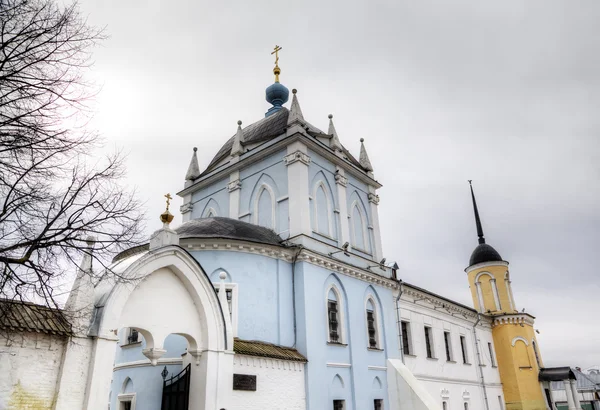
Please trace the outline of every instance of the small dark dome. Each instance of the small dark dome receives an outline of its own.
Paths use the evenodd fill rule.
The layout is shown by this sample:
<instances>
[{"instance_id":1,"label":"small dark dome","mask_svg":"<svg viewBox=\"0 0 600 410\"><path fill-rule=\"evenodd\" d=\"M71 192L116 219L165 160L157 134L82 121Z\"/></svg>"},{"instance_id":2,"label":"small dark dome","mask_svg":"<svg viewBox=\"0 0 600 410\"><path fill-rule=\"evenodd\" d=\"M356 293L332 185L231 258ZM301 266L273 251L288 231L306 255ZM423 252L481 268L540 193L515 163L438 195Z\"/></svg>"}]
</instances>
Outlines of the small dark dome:
<instances>
[{"instance_id":1,"label":"small dark dome","mask_svg":"<svg viewBox=\"0 0 600 410\"><path fill-rule=\"evenodd\" d=\"M208 218L194 219L183 224L175 229L181 239L186 238L222 238L243 240L260 243L274 245L280 245L283 239L271 229L234 219L225 217L210 217Z\"/></svg>"},{"instance_id":2,"label":"small dark dome","mask_svg":"<svg viewBox=\"0 0 600 410\"><path fill-rule=\"evenodd\" d=\"M470 266L480 263L488 262L503 261L503 260L499 253L489 244L484 243L478 245L472 253L469 262Z\"/></svg>"}]
</instances>

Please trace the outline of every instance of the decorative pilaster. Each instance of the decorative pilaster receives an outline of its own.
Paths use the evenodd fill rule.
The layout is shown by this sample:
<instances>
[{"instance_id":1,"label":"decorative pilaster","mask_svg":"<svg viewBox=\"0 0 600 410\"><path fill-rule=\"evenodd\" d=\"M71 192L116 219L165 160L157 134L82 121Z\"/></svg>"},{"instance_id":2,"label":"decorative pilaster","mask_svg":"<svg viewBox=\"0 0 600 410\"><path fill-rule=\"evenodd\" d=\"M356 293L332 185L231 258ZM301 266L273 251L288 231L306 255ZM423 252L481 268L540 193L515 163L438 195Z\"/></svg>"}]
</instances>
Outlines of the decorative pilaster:
<instances>
[{"instance_id":1,"label":"decorative pilaster","mask_svg":"<svg viewBox=\"0 0 600 410\"><path fill-rule=\"evenodd\" d=\"M495 278L491 278L490 281L491 286L495 304L496 308L496 310L502 310L499 298L498 291Z\"/></svg>"},{"instance_id":2,"label":"decorative pilaster","mask_svg":"<svg viewBox=\"0 0 600 410\"><path fill-rule=\"evenodd\" d=\"M577 388L577 380L575 379L576 380L571 379L570 382L572 392L574 399L575 406L578 410L582 409Z\"/></svg>"},{"instance_id":3,"label":"decorative pilaster","mask_svg":"<svg viewBox=\"0 0 600 410\"><path fill-rule=\"evenodd\" d=\"M339 204L339 219L341 235L340 240L340 246L347 242L350 242L349 224L348 220L347 197L347 186L348 180L345 176L345 172L341 167L337 166L336 171L335 178L338 196Z\"/></svg>"},{"instance_id":4,"label":"decorative pilaster","mask_svg":"<svg viewBox=\"0 0 600 410\"><path fill-rule=\"evenodd\" d=\"M302 234L310 236L311 232L309 195L308 166L311 160L307 153L307 147L298 141L291 144L287 147L288 154L284 157L284 161L287 167L288 175L289 216L290 238Z\"/></svg>"},{"instance_id":5,"label":"decorative pilaster","mask_svg":"<svg viewBox=\"0 0 600 410\"><path fill-rule=\"evenodd\" d=\"M569 381L568 379L563 381L567 398L568 406L568 410L577 410L577 407L576 407L570 380Z\"/></svg>"},{"instance_id":6,"label":"decorative pilaster","mask_svg":"<svg viewBox=\"0 0 600 410\"><path fill-rule=\"evenodd\" d=\"M190 220L191 218L194 205L191 201L191 195L186 195L184 198L184 204L180 206L180 212L182 215L182 222L186 222Z\"/></svg>"},{"instance_id":7,"label":"decorative pilaster","mask_svg":"<svg viewBox=\"0 0 600 410\"><path fill-rule=\"evenodd\" d=\"M370 207L370 211L372 220L373 231L374 247L374 260L378 261L382 260L383 256L381 233L379 221L378 211L379 197L376 193L374 187L369 187L369 191L368 198Z\"/></svg>"},{"instance_id":8,"label":"decorative pilaster","mask_svg":"<svg viewBox=\"0 0 600 410\"><path fill-rule=\"evenodd\" d=\"M236 220L239 218L240 196L242 183L240 179L239 171L235 171L230 174L230 182L228 183L229 201L229 217Z\"/></svg>"},{"instance_id":9,"label":"decorative pilaster","mask_svg":"<svg viewBox=\"0 0 600 410\"><path fill-rule=\"evenodd\" d=\"M483 300L483 297L481 288L481 284L478 280L475 284L476 286L476 291L478 299L479 305L479 311L484 313L485 307Z\"/></svg>"}]
</instances>

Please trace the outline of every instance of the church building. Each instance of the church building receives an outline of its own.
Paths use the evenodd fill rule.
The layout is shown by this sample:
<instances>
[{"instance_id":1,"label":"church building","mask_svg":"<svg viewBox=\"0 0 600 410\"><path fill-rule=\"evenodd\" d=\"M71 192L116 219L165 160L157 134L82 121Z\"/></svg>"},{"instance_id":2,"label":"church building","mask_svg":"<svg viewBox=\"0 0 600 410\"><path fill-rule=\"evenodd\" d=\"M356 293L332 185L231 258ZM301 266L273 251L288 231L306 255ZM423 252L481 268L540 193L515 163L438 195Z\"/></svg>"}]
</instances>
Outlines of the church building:
<instances>
[{"instance_id":1,"label":"church building","mask_svg":"<svg viewBox=\"0 0 600 410\"><path fill-rule=\"evenodd\" d=\"M362 138L359 156L352 155L343 145L330 114L326 132L304 119L296 89L291 94L281 81L277 56L274 71L275 82L265 89L269 107L264 116L248 126L239 121L233 133L206 166L198 164L196 147L180 189L182 224L173 228L169 194L166 209L160 217L162 225L145 244L117 254L99 282L91 282L94 238L89 238L86 253L64 310L55 310L33 305L0 300L0 327L19 337L0 341L0 408L15 409L27 408L69 410L276 410L557 410L549 383L559 380L567 386L568 410L582 409L571 374L544 368L533 325L535 317L521 310L512 295L508 263L485 241L473 189L471 193L479 241L465 270L473 298L472 308L404 281L398 275L398 265L384 259L378 210L380 185Z\"/></svg>"}]
</instances>

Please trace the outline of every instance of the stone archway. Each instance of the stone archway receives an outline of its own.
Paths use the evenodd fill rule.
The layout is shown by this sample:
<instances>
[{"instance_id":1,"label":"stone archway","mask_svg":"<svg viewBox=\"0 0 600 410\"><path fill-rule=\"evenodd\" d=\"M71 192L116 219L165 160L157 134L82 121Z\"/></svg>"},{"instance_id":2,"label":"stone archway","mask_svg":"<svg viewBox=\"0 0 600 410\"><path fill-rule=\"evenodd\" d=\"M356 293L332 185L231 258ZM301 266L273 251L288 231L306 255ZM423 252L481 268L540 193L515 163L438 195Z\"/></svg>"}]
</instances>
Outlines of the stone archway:
<instances>
[{"instance_id":1,"label":"stone archway","mask_svg":"<svg viewBox=\"0 0 600 410\"><path fill-rule=\"evenodd\" d=\"M190 409L203 409L226 408L231 385L233 340L229 315L224 315L216 293L206 273L191 255L178 246L167 246L147 253L129 266L121 275L126 281L118 281L108 295L100 317L95 320L98 324L98 336L94 343L86 397L87 409L105 409L109 393L117 329L129 327L139 329L147 343L143 353L154 365L165 351L162 344L169 333L184 336L188 342L188 360L192 365Z\"/></svg>"}]
</instances>

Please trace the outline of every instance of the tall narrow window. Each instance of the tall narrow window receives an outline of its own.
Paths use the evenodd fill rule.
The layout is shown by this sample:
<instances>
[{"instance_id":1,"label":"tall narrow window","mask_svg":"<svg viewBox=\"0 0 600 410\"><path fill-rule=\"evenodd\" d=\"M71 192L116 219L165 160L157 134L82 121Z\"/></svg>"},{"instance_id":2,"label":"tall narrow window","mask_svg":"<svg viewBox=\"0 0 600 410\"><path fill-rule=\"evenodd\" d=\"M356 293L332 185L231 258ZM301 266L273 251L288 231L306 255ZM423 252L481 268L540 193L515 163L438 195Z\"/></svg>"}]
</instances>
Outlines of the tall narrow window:
<instances>
[{"instance_id":1,"label":"tall narrow window","mask_svg":"<svg viewBox=\"0 0 600 410\"><path fill-rule=\"evenodd\" d=\"M340 343L339 328L338 301L329 299L328 302L328 311L329 333L329 341L332 343Z\"/></svg>"},{"instance_id":2,"label":"tall narrow window","mask_svg":"<svg viewBox=\"0 0 600 410\"><path fill-rule=\"evenodd\" d=\"M492 343L490 342L488 342L488 348L490 356L490 361L492 366L495 367L496 367L496 365L493 350Z\"/></svg>"},{"instance_id":3,"label":"tall narrow window","mask_svg":"<svg viewBox=\"0 0 600 410\"><path fill-rule=\"evenodd\" d=\"M330 230L330 224L331 212L328 199L324 188L322 184L319 184L316 190L316 208L315 219L317 227L316 231L327 236L333 236Z\"/></svg>"},{"instance_id":4,"label":"tall narrow window","mask_svg":"<svg viewBox=\"0 0 600 410\"><path fill-rule=\"evenodd\" d=\"M374 399L374 410L383 410L383 399Z\"/></svg>"},{"instance_id":5,"label":"tall narrow window","mask_svg":"<svg viewBox=\"0 0 600 410\"><path fill-rule=\"evenodd\" d=\"M443 407L442 405L443 410L447 410L448 408L447 403L448 402L444 401L442 403Z\"/></svg>"},{"instance_id":6,"label":"tall narrow window","mask_svg":"<svg viewBox=\"0 0 600 410\"><path fill-rule=\"evenodd\" d=\"M500 406L500 410L504 410L503 399L502 401L502 396L498 396L499 406ZM547 388L546 392L547 390L547 396L549 396L549 391ZM550 400L549 402L550 404L552 402ZM551 408L552 408L552 404L551 404Z\"/></svg>"},{"instance_id":7,"label":"tall narrow window","mask_svg":"<svg viewBox=\"0 0 600 410\"><path fill-rule=\"evenodd\" d=\"M431 327L425 326L424 329L425 336L426 350L427 358L434 358L433 352L433 348L432 331Z\"/></svg>"},{"instance_id":8,"label":"tall narrow window","mask_svg":"<svg viewBox=\"0 0 600 410\"><path fill-rule=\"evenodd\" d=\"M272 198L271 194L268 189L262 188L258 198L257 209L258 214L257 217L257 221L258 225L273 229L275 228L274 225L273 203L274 198Z\"/></svg>"},{"instance_id":9,"label":"tall narrow window","mask_svg":"<svg viewBox=\"0 0 600 410\"><path fill-rule=\"evenodd\" d=\"M452 361L451 342L451 336L449 331L445 331L444 334L444 338L446 357L447 361Z\"/></svg>"},{"instance_id":10,"label":"tall narrow window","mask_svg":"<svg viewBox=\"0 0 600 410\"><path fill-rule=\"evenodd\" d=\"M538 368L541 368L540 360L539 355L537 348L537 343L536 345L535 341L532 341L532 345L534 352L534 356L535 354L536 361Z\"/></svg>"},{"instance_id":11,"label":"tall narrow window","mask_svg":"<svg viewBox=\"0 0 600 410\"><path fill-rule=\"evenodd\" d=\"M402 341L403 350L404 354L408 355L412 354L411 350L410 341L410 328L409 323L405 321L401 321Z\"/></svg>"},{"instance_id":12,"label":"tall narrow window","mask_svg":"<svg viewBox=\"0 0 600 410\"><path fill-rule=\"evenodd\" d=\"M461 335L460 338L461 349L463 362L464 364L468 364L468 358L466 341L466 337Z\"/></svg>"},{"instance_id":13,"label":"tall narrow window","mask_svg":"<svg viewBox=\"0 0 600 410\"><path fill-rule=\"evenodd\" d=\"M464 410L469 410L469 406L467 402L464 402Z\"/></svg>"},{"instance_id":14,"label":"tall narrow window","mask_svg":"<svg viewBox=\"0 0 600 410\"><path fill-rule=\"evenodd\" d=\"M364 222L363 217L357 205L355 205L352 210L352 216L353 246L361 250L366 251L367 249L365 234Z\"/></svg>"},{"instance_id":15,"label":"tall narrow window","mask_svg":"<svg viewBox=\"0 0 600 410\"><path fill-rule=\"evenodd\" d=\"M375 312L375 308L372 300L368 300L367 305L366 313L367 321L368 343L369 348L376 349L378 348L378 340L376 320Z\"/></svg>"},{"instance_id":16,"label":"tall narrow window","mask_svg":"<svg viewBox=\"0 0 600 410\"><path fill-rule=\"evenodd\" d=\"M133 328L129 328L129 333L127 337L127 344L137 343L139 338L139 333L137 329Z\"/></svg>"},{"instance_id":17,"label":"tall narrow window","mask_svg":"<svg viewBox=\"0 0 600 410\"><path fill-rule=\"evenodd\" d=\"M343 400L333 400L333 410L345 410L345 401Z\"/></svg>"}]
</instances>

